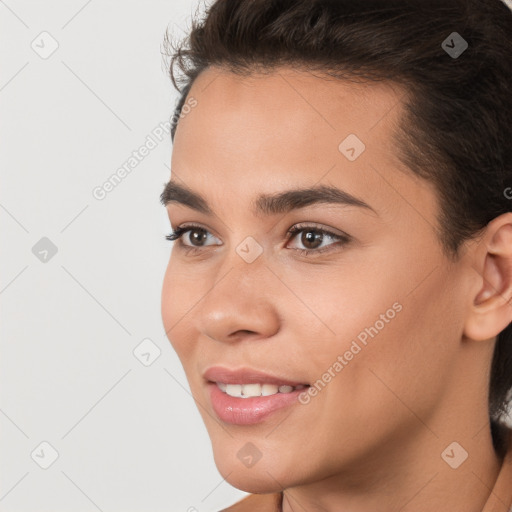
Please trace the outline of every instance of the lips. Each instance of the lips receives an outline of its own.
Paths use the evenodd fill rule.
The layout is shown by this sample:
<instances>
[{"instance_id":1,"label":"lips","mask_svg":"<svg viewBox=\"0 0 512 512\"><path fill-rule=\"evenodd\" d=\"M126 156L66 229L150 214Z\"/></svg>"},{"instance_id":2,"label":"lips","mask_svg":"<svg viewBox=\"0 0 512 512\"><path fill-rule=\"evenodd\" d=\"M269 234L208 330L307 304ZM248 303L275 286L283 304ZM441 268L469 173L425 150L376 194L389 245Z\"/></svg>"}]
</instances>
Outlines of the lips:
<instances>
[{"instance_id":1,"label":"lips","mask_svg":"<svg viewBox=\"0 0 512 512\"><path fill-rule=\"evenodd\" d=\"M272 375L255 369L245 368L234 370L219 366L211 366L204 373L204 377L206 381L216 383L245 385L243 384L270 384L278 386L289 386L293 387L302 386L309 386L309 383L294 380L284 377Z\"/></svg>"},{"instance_id":2,"label":"lips","mask_svg":"<svg viewBox=\"0 0 512 512\"><path fill-rule=\"evenodd\" d=\"M207 368L204 377L208 396L214 411L218 418L226 423L239 426L256 424L264 421L270 416L285 408L299 404L298 396L308 384L282 376L273 375L253 369L246 368L234 370L218 366Z\"/></svg>"}]
</instances>

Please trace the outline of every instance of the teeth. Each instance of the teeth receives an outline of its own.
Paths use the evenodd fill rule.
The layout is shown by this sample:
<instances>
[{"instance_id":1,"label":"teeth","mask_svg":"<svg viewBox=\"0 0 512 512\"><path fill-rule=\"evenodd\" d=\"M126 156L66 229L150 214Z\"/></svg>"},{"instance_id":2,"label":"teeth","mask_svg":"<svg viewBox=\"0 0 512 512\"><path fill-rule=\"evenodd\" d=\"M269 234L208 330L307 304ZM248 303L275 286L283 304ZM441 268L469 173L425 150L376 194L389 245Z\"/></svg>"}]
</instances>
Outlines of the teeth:
<instances>
[{"instance_id":1,"label":"teeth","mask_svg":"<svg viewBox=\"0 0 512 512\"><path fill-rule=\"evenodd\" d=\"M242 385L236 384L227 384L226 387L226 393L231 396L234 397L241 397L242 395Z\"/></svg>"},{"instance_id":2,"label":"teeth","mask_svg":"<svg viewBox=\"0 0 512 512\"><path fill-rule=\"evenodd\" d=\"M273 395L278 393L279 389L277 385L269 384L263 384L262 387L262 396L268 396Z\"/></svg>"},{"instance_id":3,"label":"teeth","mask_svg":"<svg viewBox=\"0 0 512 512\"><path fill-rule=\"evenodd\" d=\"M263 396L270 396L278 393L289 393L295 390L302 389L306 386L303 385L293 386L284 385L280 386L266 383L262 384L257 383L245 384L229 384L218 382L217 385L220 390L233 397L244 398Z\"/></svg>"},{"instance_id":4,"label":"teeth","mask_svg":"<svg viewBox=\"0 0 512 512\"><path fill-rule=\"evenodd\" d=\"M261 396L261 390L262 386L259 384L246 384L242 386L242 395L245 397L254 397Z\"/></svg>"}]
</instances>

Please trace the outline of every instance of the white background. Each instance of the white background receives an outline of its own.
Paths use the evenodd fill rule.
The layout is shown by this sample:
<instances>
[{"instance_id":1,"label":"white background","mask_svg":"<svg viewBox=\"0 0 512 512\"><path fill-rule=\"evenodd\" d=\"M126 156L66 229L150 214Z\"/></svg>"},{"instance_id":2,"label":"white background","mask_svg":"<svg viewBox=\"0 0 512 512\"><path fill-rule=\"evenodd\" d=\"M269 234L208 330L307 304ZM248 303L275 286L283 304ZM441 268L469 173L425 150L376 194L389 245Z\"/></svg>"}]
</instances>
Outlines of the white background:
<instances>
[{"instance_id":1,"label":"white background","mask_svg":"<svg viewBox=\"0 0 512 512\"><path fill-rule=\"evenodd\" d=\"M246 495L223 481L214 464L208 435L189 390L183 370L164 332L160 311L161 286L172 243L164 239L170 225L158 197L170 174L171 143L169 134L102 200L95 199L91 191L102 184L145 143L149 135L172 115L177 95L168 77L160 49L167 26L181 38L198 3L188 0L115 1L111 0L0 0L0 227L1 233L0 270L0 512L117 512L202 512L219 510ZM161 355L147 367L134 356L133 349L148 337ZM45 236L57 247L57 253L43 262L31 250ZM58 452L58 458L46 470L39 466L51 461L51 449L41 444L45 440ZM44 53L58 43L57 50L48 57ZM32 41L46 58L31 48Z\"/></svg>"}]
</instances>

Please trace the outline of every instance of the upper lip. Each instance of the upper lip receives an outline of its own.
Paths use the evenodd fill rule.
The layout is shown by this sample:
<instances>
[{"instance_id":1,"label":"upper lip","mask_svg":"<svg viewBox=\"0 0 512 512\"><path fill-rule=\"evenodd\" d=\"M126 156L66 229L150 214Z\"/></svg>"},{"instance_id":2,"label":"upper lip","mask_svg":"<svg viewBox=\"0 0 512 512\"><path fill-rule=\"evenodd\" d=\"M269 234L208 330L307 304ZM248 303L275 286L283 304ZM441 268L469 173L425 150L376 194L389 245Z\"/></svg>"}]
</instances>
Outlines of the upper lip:
<instances>
[{"instance_id":1,"label":"upper lip","mask_svg":"<svg viewBox=\"0 0 512 512\"><path fill-rule=\"evenodd\" d=\"M278 385L278 386L285 385L291 386L308 385L304 382L296 381L283 377L273 375L251 368L242 368L234 370L220 366L212 366L207 369L203 375L206 380L212 382L219 382L227 384L241 384L262 383Z\"/></svg>"}]
</instances>

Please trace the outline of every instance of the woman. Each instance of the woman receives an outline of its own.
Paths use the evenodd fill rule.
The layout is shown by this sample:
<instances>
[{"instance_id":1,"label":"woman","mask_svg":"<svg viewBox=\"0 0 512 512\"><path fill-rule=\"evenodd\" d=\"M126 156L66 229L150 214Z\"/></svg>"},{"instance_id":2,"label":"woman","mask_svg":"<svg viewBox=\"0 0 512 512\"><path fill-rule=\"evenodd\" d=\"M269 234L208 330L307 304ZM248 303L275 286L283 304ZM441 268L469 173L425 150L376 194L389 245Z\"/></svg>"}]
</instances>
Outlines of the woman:
<instances>
[{"instance_id":1,"label":"woman","mask_svg":"<svg viewBox=\"0 0 512 512\"><path fill-rule=\"evenodd\" d=\"M192 28L188 39L172 51L171 76L181 95L175 115L171 179L160 196L174 229L168 240L175 241L162 290L162 315L166 332L182 363L212 443L216 466L230 484L252 494L226 510L393 512L426 511L507 512L512 504L512 437L505 420L512 381L512 64L512 13L502 1L451 0L420 2L405 0L218 0Z\"/></svg>"}]
</instances>

